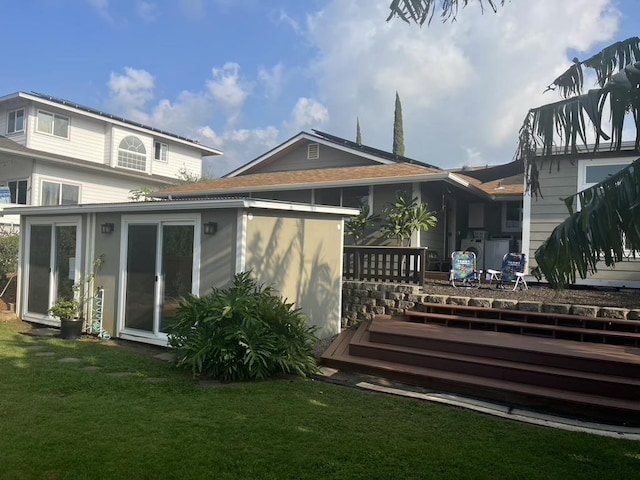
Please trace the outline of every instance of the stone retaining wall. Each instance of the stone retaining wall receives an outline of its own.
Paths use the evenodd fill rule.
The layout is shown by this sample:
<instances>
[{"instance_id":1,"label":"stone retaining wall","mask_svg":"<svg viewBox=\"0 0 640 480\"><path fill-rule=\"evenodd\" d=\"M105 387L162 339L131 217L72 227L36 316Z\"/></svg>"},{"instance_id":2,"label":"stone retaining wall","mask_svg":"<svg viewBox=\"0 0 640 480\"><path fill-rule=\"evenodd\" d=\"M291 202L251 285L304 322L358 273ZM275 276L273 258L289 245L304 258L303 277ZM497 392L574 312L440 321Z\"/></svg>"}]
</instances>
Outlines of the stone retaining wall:
<instances>
[{"instance_id":1,"label":"stone retaining wall","mask_svg":"<svg viewBox=\"0 0 640 480\"><path fill-rule=\"evenodd\" d=\"M422 292L422 287L415 285L348 281L343 283L342 308L342 327L357 325L364 320L371 320L376 315L403 315L406 310L420 310L420 305L427 303L463 305L478 307L519 310L524 311L570 314L586 317L596 317L618 319L640 320L640 309L634 309L630 310L625 308L578 305L509 299L466 297L462 295L444 295L426 294Z\"/></svg>"}]
</instances>

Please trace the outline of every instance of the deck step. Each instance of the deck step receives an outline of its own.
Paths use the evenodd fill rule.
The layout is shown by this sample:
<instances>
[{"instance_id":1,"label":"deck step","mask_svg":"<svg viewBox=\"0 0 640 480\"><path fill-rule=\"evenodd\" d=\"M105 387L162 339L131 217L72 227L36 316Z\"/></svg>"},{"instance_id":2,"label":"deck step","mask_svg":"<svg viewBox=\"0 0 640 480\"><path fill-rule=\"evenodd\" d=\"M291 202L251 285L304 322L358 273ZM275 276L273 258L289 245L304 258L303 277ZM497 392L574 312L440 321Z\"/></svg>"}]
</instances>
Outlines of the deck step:
<instances>
[{"instance_id":1,"label":"deck step","mask_svg":"<svg viewBox=\"0 0 640 480\"><path fill-rule=\"evenodd\" d=\"M546 387L560 388L577 392L628 399L640 399L640 379L622 377L564 368L530 364L515 360L509 360L475 356L474 355L426 350L418 348L371 342L368 330L358 341L352 341L349 347L349 353L354 356L385 360L397 363L467 374L487 378L498 379Z\"/></svg>"},{"instance_id":2,"label":"deck step","mask_svg":"<svg viewBox=\"0 0 640 480\"><path fill-rule=\"evenodd\" d=\"M372 331L404 327L386 319L361 324L358 329L345 331L330 347L321 358L324 364L345 370L353 370L381 375L390 378L426 387L467 394L506 402L543 408L572 414L579 412L586 417L626 423L640 424L640 376L625 377L594 372L588 369L572 369L533 364L529 366L520 360L493 358L489 356L477 356L463 352L444 352L386 342L372 342ZM431 336L436 335L447 328L430 325L421 325L405 322L410 330L419 327L426 328ZM492 333L494 345L500 350L500 344L509 340L498 338L504 334L489 332L472 332L477 333ZM640 349L635 351L620 352L624 364L624 354L640 363ZM575 350L578 360L597 356L594 351L582 352ZM597 345L606 348L604 356L613 359L615 346ZM551 351L561 347L555 344L546 348ZM524 345L520 344L516 351L525 351ZM485 337L484 348L492 344ZM468 347L472 343L467 339L462 344ZM571 358L573 353L569 352L563 357Z\"/></svg>"},{"instance_id":3,"label":"deck step","mask_svg":"<svg viewBox=\"0 0 640 480\"><path fill-rule=\"evenodd\" d=\"M640 349L631 347L585 343L485 331L453 329L429 324L419 324L386 318L377 317L368 327L371 342L389 344L426 350L463 354L505 360L515 360L527 364L587 371L589 372L633 378L640 378Z\"/></svg>"}]
</instances>

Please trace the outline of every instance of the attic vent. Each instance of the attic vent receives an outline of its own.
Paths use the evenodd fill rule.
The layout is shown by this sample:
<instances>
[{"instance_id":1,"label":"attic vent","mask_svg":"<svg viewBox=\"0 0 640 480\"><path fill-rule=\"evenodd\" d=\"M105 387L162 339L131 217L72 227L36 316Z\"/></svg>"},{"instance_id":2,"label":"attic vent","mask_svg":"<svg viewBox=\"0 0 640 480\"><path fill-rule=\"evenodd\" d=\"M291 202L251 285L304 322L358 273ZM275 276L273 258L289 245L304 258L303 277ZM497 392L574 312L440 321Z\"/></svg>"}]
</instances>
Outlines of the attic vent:
<instances>
[{"instance_id":1,"label":"attic vent","mask_svg":"<svg viewBox=\"0 0 640 480\"><path fill-rule=\"evenodd\" d=\"M319 144L317 143L310 143L308 146L307 158L308 160L319 159Z\"/></svg>"}]
</instances>

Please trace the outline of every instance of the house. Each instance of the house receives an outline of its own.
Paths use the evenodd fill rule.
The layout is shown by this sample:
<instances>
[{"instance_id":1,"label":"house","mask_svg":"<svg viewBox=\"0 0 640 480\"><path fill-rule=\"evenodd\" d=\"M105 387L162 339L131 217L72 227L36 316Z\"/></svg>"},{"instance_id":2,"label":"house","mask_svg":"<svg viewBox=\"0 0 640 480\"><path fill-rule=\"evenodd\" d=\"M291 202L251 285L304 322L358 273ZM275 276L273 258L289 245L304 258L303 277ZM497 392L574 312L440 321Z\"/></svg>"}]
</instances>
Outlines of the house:
<instances>
[{"instance_id":1,"label":"house","mask_svg":"<svg viewBox=\"0 0 640 480\"><path fill-rule=\"evenodd\" d=\"M209 293L212 287L227 287L236 273L250 271L257 282L272 286L284 297L307 315L311 324L318 327L317 334L321 339L339 333L341 320L342 256L344 218L358 213L355 209L250 199L201 199L146 202L14 207L8 211L20 210L21 223L21 255L18 272L17 313L22 320L57 327L60 321L47 313L58 298L73 298L78 285L88 293L99 287L103 293L99 308L87 308L91 321L102 321L102 327L113 337L160 345L167 345L166 326L171 320L180 298L189 294L202 295Z\"/></svg>"},{"instance_id":2,"label":"house","mask_svg":"<svg viewBox=\"0 0 640 480\"><path fill-rule=\"evenodd\" d=\"M595 152L593 146L584 149L575 157L559 152L546 160L539 172L539 180L542 196L533 199L529 191L524 197L523 210L523 251L529 253L530 267L537 266L534 255L536 250L549 236L555 227L564 221L570 215L563 199L568 197L603 180L608 176L616 173L637 159L639 155L634 143L623 143L621 151L612 151L604 146ZM614 267L608 267L602 262L598 267L598 272L583 280L577 279L577 285L640 288L640 258L636 258L628 249L624 261L616 263ZM574 210L579 208L574 204Z\"/></svg>"},{"instance_id":3,"label":"house","mask_svg":"<svg viewBox=\"0 0 640 480\"><path fill-rule=\"evenodd\" d=\"M0 194L4 202L16 205L66 205L126 201L130 196L132 190L155 189L176 183L182 171L201 177L203 157L222 155L219 151L183 137L71 102L42 94L20 92L0 97Z\"/></svg>"},{"instance_id":4,"label":"house","mask_svg":"<svg viewBox=\"0 0 640 480\"><path fill-rule=\"evenodd\" d=\"M504 254L520 248L523 183L522 169L514 163L504 166L470 170L447 171L433 165L397 155L314 130L313 132L301 132L278 146L228 174L222 178L196 184L170 187L155 193L158 198L169 199L192 198L216 198L232 196L358 208L364 203L369 205L373 213L381 213L394 198L397 191L407 191L438 213L438 226L425 232L418 232L412 240L411 246L430 248L446 259L457 249L471 249L476 251L480 268L499 268ZM364 242L369 245L394 244L392 240L382 238L377 231Z\"/></svg>"}]
</instances>

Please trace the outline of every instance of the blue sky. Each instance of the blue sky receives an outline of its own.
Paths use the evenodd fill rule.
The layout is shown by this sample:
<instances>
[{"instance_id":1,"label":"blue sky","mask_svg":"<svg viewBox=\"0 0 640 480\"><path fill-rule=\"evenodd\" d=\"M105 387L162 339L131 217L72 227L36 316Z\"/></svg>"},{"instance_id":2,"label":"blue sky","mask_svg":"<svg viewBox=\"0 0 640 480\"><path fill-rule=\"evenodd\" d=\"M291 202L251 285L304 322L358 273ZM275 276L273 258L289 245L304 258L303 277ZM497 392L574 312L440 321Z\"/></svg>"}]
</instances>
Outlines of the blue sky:
<instances>
[{"instance_id":1,"label":"blue sky","mask_svg":"<svg viewBox=\"0 0 640 480\"><path fill-rule=\"evenodd\" d=\"M512 159L519 127L529 107L556 100L555 93L542 94L545 86L567 67L572 57L584 58L611 42L639 34L640 3L636 0L513 0L496 14L481 14L473 3L459 14L458 22L442 25L436 19L427 29L396 22L386 23L389 0L25 0L3 4L4 69L0 79L0 96L18 91L34 91L61 97L187 136L223 150L226 155L205 165L208 176L219 176L256 157L300 131L314 128L355 140L356 116L360 121L365 144L390 151L395 91L399 92L403 106L406 155L444 168L504 163Z\"/></svg>"}]
</instances>

